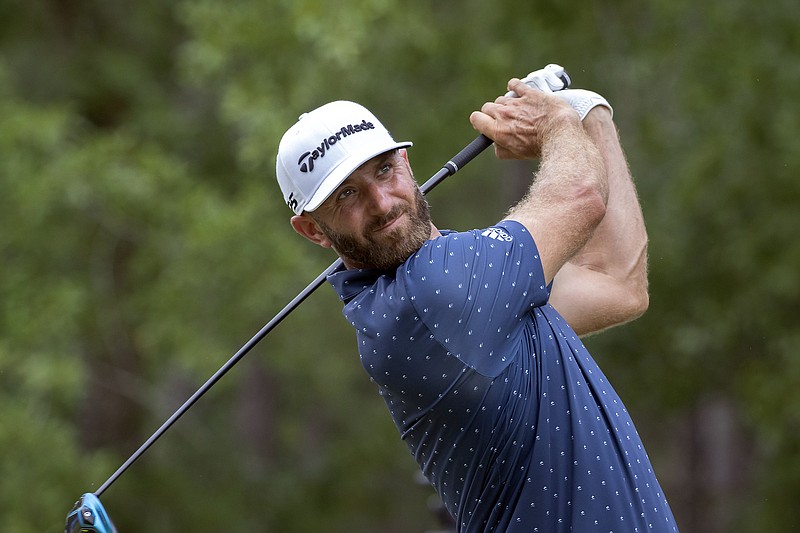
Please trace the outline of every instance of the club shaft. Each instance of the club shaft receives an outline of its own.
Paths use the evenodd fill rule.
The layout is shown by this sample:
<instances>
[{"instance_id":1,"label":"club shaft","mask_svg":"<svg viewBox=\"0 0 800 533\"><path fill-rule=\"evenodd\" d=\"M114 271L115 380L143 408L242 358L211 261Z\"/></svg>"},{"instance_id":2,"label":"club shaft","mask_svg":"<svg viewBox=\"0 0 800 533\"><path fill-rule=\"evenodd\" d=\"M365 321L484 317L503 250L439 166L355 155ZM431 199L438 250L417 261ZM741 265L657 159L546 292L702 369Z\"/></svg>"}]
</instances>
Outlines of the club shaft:
<instances>
[{"instance_id":1,"label":"club shaft","mask_svg":"<svg viewBox=\"0 0 800 533\"><path fill-rule=\"evenodd\" d=\"M153 433L110 478L93 493L98 497L123 473L140 457L184 414L259 342L287 316L320 286L324 283L327 276L341 266L341 259L333 263L303 290L277 314L254 336L244 345L176 411Z\"/></svg>"},{"instance_id":2,"label":"club shaft","mask_svg":"<svg viewBox=\"0 0 800 533\"><path fill-rule=\"evenodd\" d=\"M330 274L340 269L343 264L341 259L337 259L305 288L244 345L179 408L94 492L95 496L99 497L179 419L234 366L274 328L317 289L322 285ZM444 165L442 169L424 183L420 188L423 193L427 193L434 188L446 178L454 174L468 163L475 157L492 144L491 140L483 135L479 135L470 143Z\"/></svg>"}]
</instances>

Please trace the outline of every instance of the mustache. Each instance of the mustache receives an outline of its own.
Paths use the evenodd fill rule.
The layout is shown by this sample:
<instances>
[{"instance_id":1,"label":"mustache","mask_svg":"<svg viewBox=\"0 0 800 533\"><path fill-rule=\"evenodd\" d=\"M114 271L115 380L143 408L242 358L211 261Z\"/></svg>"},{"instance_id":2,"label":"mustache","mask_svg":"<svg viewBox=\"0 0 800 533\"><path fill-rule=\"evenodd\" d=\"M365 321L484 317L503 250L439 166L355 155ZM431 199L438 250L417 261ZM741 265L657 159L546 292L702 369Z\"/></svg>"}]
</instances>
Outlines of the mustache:
<instances>
[{"instance_id":1,"label":"mustache","mask_svg":"<svg viewBox=\"0 0 800 533\"><path fill-rule=\"evenodd\" d=\"M404 206L397 205L384 215L376 219L366 227L367 232L373 232L385 226L400 216L408 210Z\"/></svg>"}]
</instances>

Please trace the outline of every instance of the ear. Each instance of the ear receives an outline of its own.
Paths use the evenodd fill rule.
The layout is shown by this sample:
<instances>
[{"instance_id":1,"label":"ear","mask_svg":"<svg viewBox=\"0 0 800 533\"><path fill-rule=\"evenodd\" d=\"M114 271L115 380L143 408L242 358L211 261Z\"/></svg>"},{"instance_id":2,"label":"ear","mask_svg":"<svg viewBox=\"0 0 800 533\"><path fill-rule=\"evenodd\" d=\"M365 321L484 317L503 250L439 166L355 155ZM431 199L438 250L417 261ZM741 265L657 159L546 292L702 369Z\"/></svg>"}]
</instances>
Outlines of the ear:
<instances>
[{"instance_id":1,"label":"ear","mask_svg":"<svg viewBox=\"0 0 800 533\"><path fill-rule=\"evenodd\" d=\"M295 231L310 241L325 248L331 248L331 243L330 241L321 230L317 223L311 217L304 213L300 215L296 215L291 218L290 223Z\"/></svg>"},{"instance_id":2,"label":"ear","mask_svg":"<svg viewBox=\"0 0 800 533\"><path fill-rule=\"evenodd\" d=\"M409 162L407 151L406 148L400 148L398 151L399 155L405 160L407 164L411 164Z\"/></svg>"}]
</instances>

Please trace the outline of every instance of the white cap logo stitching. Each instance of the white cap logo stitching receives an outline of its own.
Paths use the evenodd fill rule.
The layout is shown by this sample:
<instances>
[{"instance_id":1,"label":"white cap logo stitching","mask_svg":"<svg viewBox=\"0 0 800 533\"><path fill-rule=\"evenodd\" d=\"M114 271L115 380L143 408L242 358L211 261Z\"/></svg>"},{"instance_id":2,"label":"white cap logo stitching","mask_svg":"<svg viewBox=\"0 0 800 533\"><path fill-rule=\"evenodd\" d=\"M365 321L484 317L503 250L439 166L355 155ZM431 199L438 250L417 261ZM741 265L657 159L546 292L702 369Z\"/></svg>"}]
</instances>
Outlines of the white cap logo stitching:
<instances>
[{"instance_id":1,"label":"white cap logo stitching","mask_svg":"<svg viewBox=\"0 0 800 533\"><path fill-rule=\"evenodd\" d=\"M344 137L360 132L375 128L373 123L362 120L361 124L351 124L341 127L335 134L323 139L318 146L315 146L313 150L304 152L298 159L299 168L301 172L312 172L314 169L314 160L324 157L330 147L334 145Z\"/></svg>"},{"instance_id":2,"label":"white cap logo stitching","mask_svg":"<svg viewBox=\"0 0 800 533\"><path fill-rule=\"evenodd\" d=\"M369 110L358 104L346 101L335 101L324 105L300 116L296 124L287 130L281 139L276 160L276 172L279 186L290 209L296 214L317 209L350 174L369 159L389 150L411 146L410 142L395 142L389 132Z\"/></svg>"}]
</instances>

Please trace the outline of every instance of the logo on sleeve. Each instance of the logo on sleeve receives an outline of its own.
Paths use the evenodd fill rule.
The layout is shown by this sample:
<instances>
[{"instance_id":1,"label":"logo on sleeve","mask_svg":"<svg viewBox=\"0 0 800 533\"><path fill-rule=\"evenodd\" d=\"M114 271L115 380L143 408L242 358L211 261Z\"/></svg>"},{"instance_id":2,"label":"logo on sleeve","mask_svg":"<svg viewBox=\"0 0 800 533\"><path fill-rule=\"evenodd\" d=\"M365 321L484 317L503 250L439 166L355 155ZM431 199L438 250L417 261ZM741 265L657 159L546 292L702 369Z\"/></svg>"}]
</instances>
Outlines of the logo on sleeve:
<instances>
[{"instance_id":1,"label":"logo on sleeve","mask_svg":"<svg viewBox=\"0 0 800 533\"><path fill-rule=\"evenodd\" d=\"M509 242L513 241L513 237L509 234L502 228L496 227L485 229L481 234L482 236L497 240Z\"/></svg>"}]
</instances>

